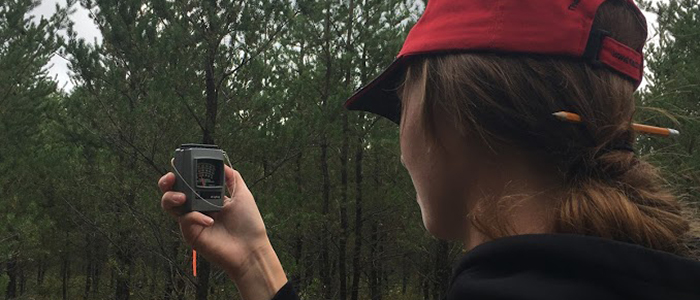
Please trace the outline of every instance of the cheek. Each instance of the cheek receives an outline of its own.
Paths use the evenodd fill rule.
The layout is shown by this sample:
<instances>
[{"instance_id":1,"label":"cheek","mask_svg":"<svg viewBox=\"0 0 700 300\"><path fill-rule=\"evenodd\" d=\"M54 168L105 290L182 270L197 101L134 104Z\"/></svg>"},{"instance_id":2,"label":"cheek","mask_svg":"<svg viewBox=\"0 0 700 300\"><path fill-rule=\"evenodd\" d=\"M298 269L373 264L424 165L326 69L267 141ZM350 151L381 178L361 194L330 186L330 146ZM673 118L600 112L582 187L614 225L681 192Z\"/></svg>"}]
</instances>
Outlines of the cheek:
<instances>
[{"instance_id":1,"label":"cheek","mask_svg":"<svg viewBox=\"0 0 700 300\"><path fill-rule=\"evenodd\" d=\"M425 151L420 153L416 147L402 147L405 164L413 182L416 192L417 201L420 207L424 225L429 232L436 237L444 239L459 239L467 229L467 215L465 193L466 182L463 174L459 174L452 164L453 160L446 159L432 150L422 149Z\"/></svg>"},{"instance_id":2,"label":"cheek","mask_svg":"<svg viewBox=\"0 0 700 300\"><path fill-rule=\"evenodd\" d=\"M422 134L418 133L418 128L414 128L411 123L407 123L402 130L400 138L401 154L402 161L410 176L417 194L417 199L422 209L424 206L424 199L432 198L430 190L435 181L439 182L440 173L435 170L435 163L430 155L430 151Z\"/></svg>"},{"instance_id":3,"label":"cheek","mask_svg":"<svg viewBox=\"0 0 700 300\"><path fill-rule=\"evenodd\" d=\"M467 184L460 177L444 168L437 170L436 167L434 172L429 172L427 177L419 176L421 190L418 194L418 199L422 212L424 224L427 230L433 235L439 238L446 239L456 239L461 237L467 229L467 201L466 197L467 193L466 188Z\"/></svg>"},{"instance_id":4,"label":"cheek","mask_svg":"<svg viewBox=\"0 0 700 300\"><path fill-rule=\"evenodd\" d=\"M400 143L403 162L413 182L425 227L434 236L444 239L461 239L468 228L466 191L470 185L472 175L461 160L467 157L466 152L461 150L464 145L457 143L457 135L454 131L446 135L454 138L452 139L444 140L447 149L451 149L457 153L446 154L437 147L431 147L418 118L414 113L416 108L409 106L401 124Z\"/></svg>"}]
</instances>

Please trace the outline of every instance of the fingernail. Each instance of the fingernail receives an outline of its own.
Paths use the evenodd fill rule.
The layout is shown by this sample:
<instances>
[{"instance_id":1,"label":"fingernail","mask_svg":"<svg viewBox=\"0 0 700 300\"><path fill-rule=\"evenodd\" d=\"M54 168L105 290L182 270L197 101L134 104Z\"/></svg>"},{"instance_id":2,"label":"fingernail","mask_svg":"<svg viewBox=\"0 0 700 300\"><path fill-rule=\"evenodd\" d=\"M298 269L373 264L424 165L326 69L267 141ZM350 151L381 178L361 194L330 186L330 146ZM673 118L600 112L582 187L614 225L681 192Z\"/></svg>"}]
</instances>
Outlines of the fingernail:
<instances>
[{"instance_id":1,"label":"fingernail","mask_svg":"<svg viewBox=\"0 0 700 300\"><path fill-rule=\"evenodd\" d=\"M206 217L204 220L206 226L210 226L213 225L214 221L211 217Z\"/></svg>"}]
</instances>

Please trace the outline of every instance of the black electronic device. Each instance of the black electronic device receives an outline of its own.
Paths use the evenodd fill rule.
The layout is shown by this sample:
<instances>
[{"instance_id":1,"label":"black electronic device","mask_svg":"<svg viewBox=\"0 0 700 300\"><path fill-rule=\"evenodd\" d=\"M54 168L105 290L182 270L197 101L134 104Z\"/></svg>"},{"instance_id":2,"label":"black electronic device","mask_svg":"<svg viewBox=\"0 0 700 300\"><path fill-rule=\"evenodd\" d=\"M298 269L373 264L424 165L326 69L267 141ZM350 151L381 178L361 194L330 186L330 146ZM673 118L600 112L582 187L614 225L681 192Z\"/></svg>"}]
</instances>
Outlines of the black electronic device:
<instances>
[{"instance_id":1,"label":"black electronic device","mask_svg":"<svg viewBox=\"0 0 700 300\"><path fill-rule=\"evenodd\" d=\"M184 144L175 150L173 161L173 168L176 175L175 191L181 192L186 195L186 202L183 206L183 212L197 211L202 212L211 212L220 211L223 207L223 202L225 190L224 159L226 153L215 145L197 144Z\"/></svg>"}]
</instances>

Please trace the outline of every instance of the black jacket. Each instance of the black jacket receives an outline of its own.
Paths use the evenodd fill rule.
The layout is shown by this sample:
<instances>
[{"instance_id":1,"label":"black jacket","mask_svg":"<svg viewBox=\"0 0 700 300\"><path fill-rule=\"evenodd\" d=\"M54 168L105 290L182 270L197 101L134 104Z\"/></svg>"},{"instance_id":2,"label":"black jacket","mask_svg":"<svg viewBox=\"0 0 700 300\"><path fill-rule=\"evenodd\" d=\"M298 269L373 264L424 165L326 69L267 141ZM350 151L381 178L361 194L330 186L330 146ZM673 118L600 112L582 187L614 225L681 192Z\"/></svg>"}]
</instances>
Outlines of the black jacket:
<instances>
[{"instance_id":1,"label":"black jacket","mask_svg":"<svg viewBox=\"0 0 700 300\"><path fill-rule=\"evenodd\" d=\"M498 300L543 300L554 299L587 300L632 299L649 300L653 299L700 300L700 262L626 243L600 238L575 235L550 234L546 235L523 235L504 238L483 244L475 248L462 258L455 268L447 294L446 300L471 299ZM291 286L287 283L272 300L289 300L298 299Z\"/></svg>"}]
</instances>

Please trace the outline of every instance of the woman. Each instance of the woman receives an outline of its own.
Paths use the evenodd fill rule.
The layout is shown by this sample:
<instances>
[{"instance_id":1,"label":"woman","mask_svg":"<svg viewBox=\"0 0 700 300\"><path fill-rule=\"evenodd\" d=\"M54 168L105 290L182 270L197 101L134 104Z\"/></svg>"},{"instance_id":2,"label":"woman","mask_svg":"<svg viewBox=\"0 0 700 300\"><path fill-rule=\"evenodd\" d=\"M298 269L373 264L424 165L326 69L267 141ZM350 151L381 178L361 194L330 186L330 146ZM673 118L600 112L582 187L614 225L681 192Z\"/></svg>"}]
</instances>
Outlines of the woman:
<instances>
[{"instance_id":1,"label":"woman","mask_svg":"<svg viewBox=\"0 0 700 300\"><path fill-rule=\"evenodd\" d=\"M632 0L545 0L430 0L423 16L411 31L397 60L378 78L355 94L345 105L350 109L374 112L400 124L401 157L414 182L425 228L437 238L463 241L469 253L456 265L447 299L700 299L700 264L682 256L688 256L689 223L675 197L664 188L655 168L634 155L635 134L631 122L634 111L633 93L643 75L642 49L646 38L646 22ZM185 239L209 260L223 267L238 287L244 299L296 299L267 235L253 197L238 172L226 169L227 185L234 195L214 218L195 212L177 217ZM160 179L163 209L175 215L185 196L170 190L175 179L171 172ZM577 112L582 123L565 123L551 115L559 111Z\"/></svg>"}]
</instances>

